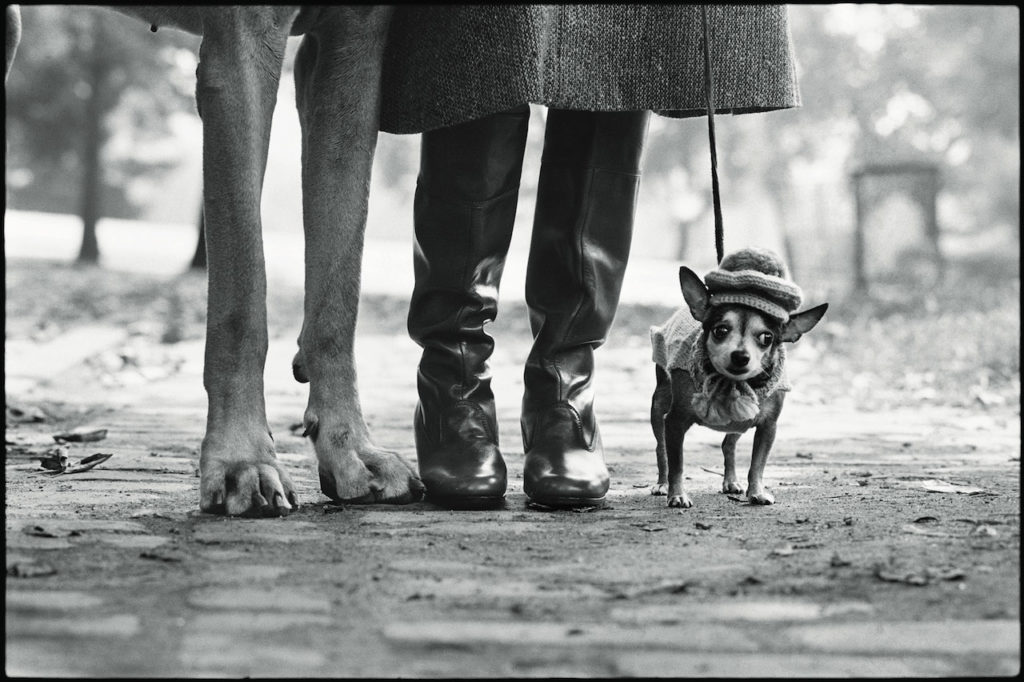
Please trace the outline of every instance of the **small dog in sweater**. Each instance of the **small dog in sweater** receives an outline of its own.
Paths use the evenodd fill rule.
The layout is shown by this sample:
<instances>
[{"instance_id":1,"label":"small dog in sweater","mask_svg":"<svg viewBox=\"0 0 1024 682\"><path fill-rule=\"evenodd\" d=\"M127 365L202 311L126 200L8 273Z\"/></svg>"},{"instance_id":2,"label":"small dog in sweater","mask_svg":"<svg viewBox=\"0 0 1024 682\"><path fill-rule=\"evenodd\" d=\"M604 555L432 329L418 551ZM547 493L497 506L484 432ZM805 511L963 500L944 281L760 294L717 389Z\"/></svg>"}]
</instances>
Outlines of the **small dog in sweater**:
<instances>
[{"instance_id":1,"label":"small dog in sweater","mask_svg":"<svg viewBox=\"0 0 1024 682\"><path fill-rule=\"evenodd\" d=\"M762 474L775 438L777 421L783 406L785 392L791 390L785 370L785 343L795 342L818 323L827 310L827 303L795 314L802 301L802 290L790 280L780 257L765 249L743 249L724 258L717 269L707 274L704 282L685 265L678 271L685 303L663 326L650 328L657 381L652 400L651 421L657 444L658 481L651 491L653 495L667 495L669 507L690 507L693 503L683 489L683 438L688 429L696 424L727 433L722 444L725 471L722 493L742 493L735 471L735 445L742 433L755 427L753 450L745 494L752 504L773 504L775 498L763 485Z\"/></svg>"}]
</instances>

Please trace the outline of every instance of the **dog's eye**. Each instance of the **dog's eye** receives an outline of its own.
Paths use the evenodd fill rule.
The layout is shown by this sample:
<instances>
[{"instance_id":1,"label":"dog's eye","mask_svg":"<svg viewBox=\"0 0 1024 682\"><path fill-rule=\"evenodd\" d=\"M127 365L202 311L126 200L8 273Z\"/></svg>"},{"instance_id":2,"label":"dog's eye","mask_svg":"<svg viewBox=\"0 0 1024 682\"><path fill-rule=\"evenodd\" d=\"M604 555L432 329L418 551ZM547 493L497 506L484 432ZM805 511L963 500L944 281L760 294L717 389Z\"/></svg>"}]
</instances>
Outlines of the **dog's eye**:
<instances>
[{"instance_id":1,"label":"dog's eye","mask_svg":"<svg viewBox=\"0 0 1024 682\"><path fill-rule=\"evenodd\" d=\"M773 342L774 338L772 334L768 332L762 332L758 337L758 341L762 347L766 347L770 346Z\"/></svg>"},{"instance_id":2,"label":"dog's eye","mask_svg":"<svg viewBox=\"0 0 1024 682\"><path fill-rule=\"evenodd\" d=\"M728 335L730 331L729 327L725 325L720 325L713 328L711 333L713 338L717 341L721 341L725 339Z\"/></svg>"}]
</instances>

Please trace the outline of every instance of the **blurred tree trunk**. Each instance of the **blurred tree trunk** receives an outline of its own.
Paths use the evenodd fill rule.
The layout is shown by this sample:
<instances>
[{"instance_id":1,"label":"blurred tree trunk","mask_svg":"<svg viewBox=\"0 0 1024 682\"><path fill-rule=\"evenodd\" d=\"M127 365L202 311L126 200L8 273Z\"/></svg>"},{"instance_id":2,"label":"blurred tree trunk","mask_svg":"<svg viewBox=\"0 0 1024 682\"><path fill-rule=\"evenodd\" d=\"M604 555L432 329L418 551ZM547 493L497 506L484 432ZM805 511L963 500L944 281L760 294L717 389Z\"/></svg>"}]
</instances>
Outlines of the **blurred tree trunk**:
<instances>
[{"instance_id":1,"label":"blurred tree trunk","mask_svg":"<svg viewBox=\"0 0 1024 682\"><path fill-rule=\"evenodd\" d=\"M199 214L198 229L198 236L196 249L190 265L190 269L198 269L205 270L207 266L204 211L202 202L201 202Z\"/></svg>"},{"instance_id":2,"label":"blurred tree trunk","mask_svg":"<svg viewBox=\"0 0 1024 682\"><path fill-rule=\"evenodd\" d=\"M83 235L77 262L84 264L96 264L99 260L99 251L96 228L101 212L102 175L101 162L101 153L105 140L103 100L108 68L107 60L103 58L104 42L102 20L94 15L91 19L93 40L89 57L88 79L89 91L85 101L85 116L82 134L83 139L82 176L80 207L80 215L83 225Z\"/></svg>"}]
</instances>

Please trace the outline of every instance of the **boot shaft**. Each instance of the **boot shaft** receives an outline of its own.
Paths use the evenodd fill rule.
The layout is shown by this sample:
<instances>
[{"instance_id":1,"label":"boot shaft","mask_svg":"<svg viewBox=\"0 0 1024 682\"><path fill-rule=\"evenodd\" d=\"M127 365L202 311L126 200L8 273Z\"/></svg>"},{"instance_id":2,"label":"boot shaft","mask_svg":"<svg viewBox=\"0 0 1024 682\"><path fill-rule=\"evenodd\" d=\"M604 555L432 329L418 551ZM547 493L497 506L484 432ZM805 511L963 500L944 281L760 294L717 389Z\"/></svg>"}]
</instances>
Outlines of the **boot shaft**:
<instances>
[{"instance_id":1,"label":"boot shaft","mask_svg":"<svg viewBox=\"0 0 1024 682\"><path fill-rule=\"evenodd\" d=\"M524 413L548 404L569 400L586 422L592 397L593 350L605 341L615 315L629 253L649 112L582 112L553 110L549 111L527 275L526 295L534 341L524 375L526 390Z\"/></svg>"}]
</instances>

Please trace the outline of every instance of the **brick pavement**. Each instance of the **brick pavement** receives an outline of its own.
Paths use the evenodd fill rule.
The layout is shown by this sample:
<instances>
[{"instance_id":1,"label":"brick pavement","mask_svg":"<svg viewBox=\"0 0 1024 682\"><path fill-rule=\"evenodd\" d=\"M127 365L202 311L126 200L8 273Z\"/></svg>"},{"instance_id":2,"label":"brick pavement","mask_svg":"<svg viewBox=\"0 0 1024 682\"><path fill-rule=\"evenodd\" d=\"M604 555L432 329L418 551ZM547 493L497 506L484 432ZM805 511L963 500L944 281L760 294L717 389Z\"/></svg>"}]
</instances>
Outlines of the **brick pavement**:
<instances>
[{"instance_id":1,"label":"brick pavement","mask_svg":"<svg viewBox=\"0 0 1024 682\"><path fill-rule=\"evenodd\" d=\"M17 394L23 400L60 399L72 410L69 422L110 429L107 441L71 447L73 457L97 450L115 455L91 472L54 478L40 475L31 459L8 456L6 464L6 673L17 676L528 676L908 676L1011 675L1019 672L1019 460L1019 415L934 409L857 415L842 403L826 404L792 396L767 475L780 494L775 507L753 509L715 493L718 435L704 431L687 437L689 486L698 506L682 515L647 493L654 469L646 406L650 377L647 350L641 343L608 344L599 357L602 425L613 475L610 510L586 514L538 512L527 508L521 488L517 412L525 344L500 340L493 367L501 431L512 479L505 509L454 513L425 504L334 508L319 494L310 446L288 429L301 417L306 389L290 380L292 337L272 340L267 373L268 410L280 457L296 481L304 507L286 519L225 519L197 513L196 451L204 421L200 343L163 347L180 360L180 372L148 381L116 380L100 386L88 362L62 366L35 356ZM360 335L358 349L363 404L378 442L413 458L409 422L415 399L416 346L400 335ZM881 552L935 562L966 541L974 548L964 577L915 586L881 581L872 573L871 558ZM923 477L986 482L992 497L927 494L918 484ZM42 422L9 428L7 438L25 448L47 444L54 425ZM990 537L953 531L965 513L987 520ZM815 537L842 531L841 540L823 546ZM849 499L864 499L863 512L839 507ZM905 530L927 515L919 534Z\"/></svg>"}]
</instances>

